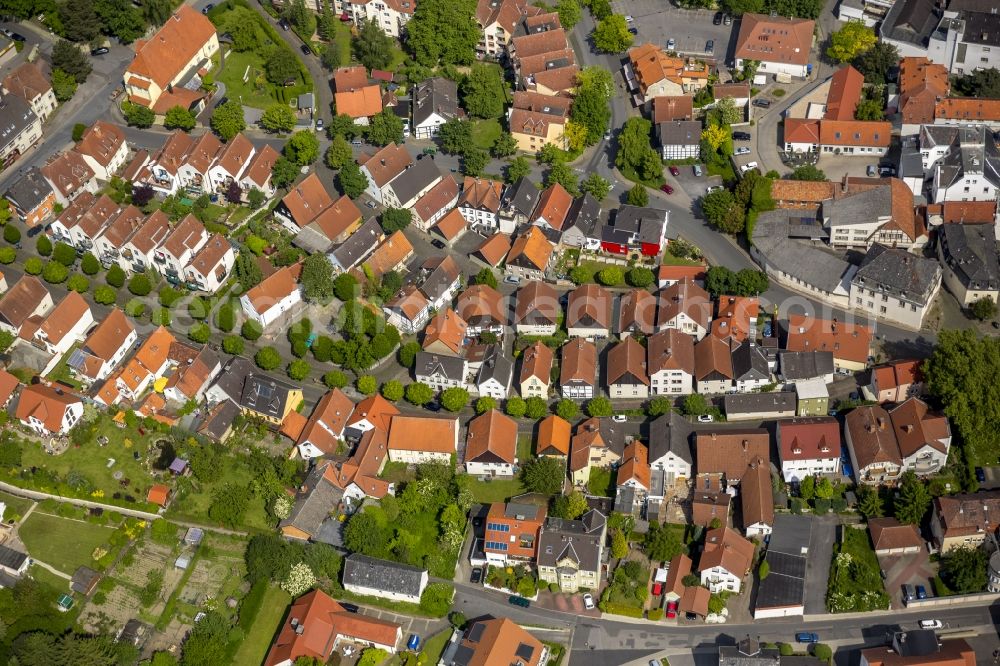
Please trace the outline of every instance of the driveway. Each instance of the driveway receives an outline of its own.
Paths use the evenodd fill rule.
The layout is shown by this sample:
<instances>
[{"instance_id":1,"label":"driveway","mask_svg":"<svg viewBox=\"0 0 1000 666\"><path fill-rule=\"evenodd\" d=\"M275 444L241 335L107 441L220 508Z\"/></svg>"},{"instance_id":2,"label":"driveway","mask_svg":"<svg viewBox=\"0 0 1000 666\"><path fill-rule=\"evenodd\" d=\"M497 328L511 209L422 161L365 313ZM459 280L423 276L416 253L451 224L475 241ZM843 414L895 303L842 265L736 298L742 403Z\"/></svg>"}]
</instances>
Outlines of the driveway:
<instances>
[{"instance_id":1,"label":"driveway","mask_svg":"<svg viewBox=\"0 0 1000 666\"><path fill-rule=\"evenodd\" d=\"M890 596L892 608L897 609L905 609L905 604L902 599L902 585L909 584L914 586L923 585L929 595L933 595L933 587L930 580L935 574L935 568L931 565L926 549L921 548L919 552L913 554L878 556L880 566L885 575L885 583L886 591Z\"/></svg>"},{"instance_id":2,"label":"driveway","mask_svg":"<svg viewBox=\"0 0 1000 666\"><path fill-rule=\"evenodd\" d=\"M830 566L837 530L837 517L823 516L812 518L811 532L805 582L805 615L813 615L826 613L825 598Z\"/></svg>"}]
</instances>

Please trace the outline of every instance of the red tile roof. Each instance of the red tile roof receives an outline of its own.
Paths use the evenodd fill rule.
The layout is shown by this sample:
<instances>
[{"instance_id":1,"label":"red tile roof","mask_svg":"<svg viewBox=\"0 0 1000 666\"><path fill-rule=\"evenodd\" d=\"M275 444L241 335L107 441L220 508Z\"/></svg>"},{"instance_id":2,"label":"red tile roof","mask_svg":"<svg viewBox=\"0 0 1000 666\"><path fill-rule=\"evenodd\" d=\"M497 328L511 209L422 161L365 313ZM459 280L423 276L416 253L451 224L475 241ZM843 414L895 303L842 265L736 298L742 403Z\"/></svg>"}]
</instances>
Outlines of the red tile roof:
<instances>
[{"instance_id":1,"label":"red tile roof","mask_svg":"<svg viewBox=\"0 0 1000 666\"><path fill-rule=\"evenodd\" d=\"M865 325L821 319L798 314L789 314L788 322L787 350L792 351L832 351L836 359L842 359L857 363L865 363L869 355L872 341L872 329Z\"/></svg>"},{"instance_id":2,"label":"red tile roof","mask_svg":"<svg viewBox=\"0 0 1000 666\"><path fill-rule=\"evenodd\" d=\"M131 74L152 80L164 91L204 46L216 33L215 27L207 17L190 5L181 5L177 10L149 40L137 40L135 44L136 56L125 72L126 80Z\"/></svg>"},{"instance_id":3,"label":"red tile roof","mask_svg":"<svg viewBox=\"0 0 1000 666\"><path fill-rule=\"evenodd\" d=\"M824 116L825 120L853 121L855 110L860 99L864 82L864 77L860 72L850 65L845 65L833 75L827 99L826 112Z\"/></svg>"},{"instance_id":4,"label":"red tile roof","mask_svg":"<svg viewBox=\"0 0 1000 666\"><path fill-rule=\"evenodd\" d=\"M946 98L938 101L935 108L934 119L951 120L966 120L974 122L1000 121L1000 99L956 98Z\"/></svg>"},{"instance_id":5,"label":"red tile roof","mask_svg":"<svg viewBox=\"0 0 1000 666\"><path fill-rule=\"evenodd\" d=\"M778 422L777 433L781 461L796 461L838 457L841 449L841 438L839 422L834 417L810 417L808 418L798 418Z\"/></svg>"},{"instance_id":6,"label":"red tile roof","mask_svg":"<svg viewBox=\"0 0 1000 666\"><path fill-rule=\"evenodd\" d=\"M814 21L803 19L795 19L759 14L746 13L742 15L740 31L736 43L735 58L787 64L804 65L808 63L813 39Z\"/></svg>"},{"instance_id":7,"label":"red tile roof","mask_svg":"<svg viewBox=\"0 0 1000 666\"><path fill-rule=\"evenodd\" d=\"M898 108L904 124L924 124L933 122L937 100L947 96L950 88L947 68L924 57L903 57L899 64L899 93Z\"/></svg>"}]
</instances>

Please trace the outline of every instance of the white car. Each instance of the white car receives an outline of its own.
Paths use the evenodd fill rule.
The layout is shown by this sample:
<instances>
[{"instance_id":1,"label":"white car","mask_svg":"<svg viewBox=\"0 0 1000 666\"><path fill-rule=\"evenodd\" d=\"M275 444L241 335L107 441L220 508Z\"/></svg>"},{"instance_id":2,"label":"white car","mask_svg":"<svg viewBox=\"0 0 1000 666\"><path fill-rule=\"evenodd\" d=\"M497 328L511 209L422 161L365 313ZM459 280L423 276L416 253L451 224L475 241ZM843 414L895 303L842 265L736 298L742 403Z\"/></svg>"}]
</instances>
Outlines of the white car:
<instances>
[{"instance_id":1,"label":"white car","mask_svg":"<svg viewBox=\"0 0 1000 666\"><path fill-rule=\"evenodd\" d=\"M751 147L742 146L737 148L733 151L735 155L742 155L751 153Z\"/></svg>"},{"instance_id":2,"label":"white car","mask_svg":"<svg viewBox=\"0 0 1000 666\"><path fill-rule=\"evenodd\" d=\"M940 629L943 627L943 623L939 620L919 620L919 627L922 629Z\"/></svg>"},{"instance_id":3,"label":"white car","mask_svg":"<svg viewBox=\"0 0 1000 666\"><path fill-rule=\"evenodd\" d=\"M676 42L674 38L671 38L667 40L666 46L668 50L673 50L676 46Z\"/></svg>"},{"instance_id":4,"label":"white car","mask_svg":"<svg viewBox=\"0 0 1000 666\"><path fill-rule=\"evenodd\" d=\"M584 605L587 610L593 610L595 607L594 597L590 593L586 593L583 597Z\"/></svg>"},{"instance_id":5,"label":"white car","mask_svg":"<svg viewBox=\"0 0 1000 666\"><path fill-rule=\"evenodd\" d=\"M626 15L625 18L626 22L629 23L633 23L634 21L634 17L631 15Z\"/></svg>"},{"instance_id":6,"label":"white car","mask_svg":"<svg viewBox=\"0 0 1000 666\"><path fill-rule=\"evenodd\" d=\"M755 162L750 162L740 167L741 174L745 174L754 169L758 169L758 164Z\"/></svg>"},{"instance_id":7,"label":"white car","mask_svg":"<svg viewBox=\"0 0 1000 666\"><path fill-rule=\"evenodd\" d=\"M698 416L698 423L711 423L714 421L714 417L709 414L703 414Z\"/></svg>"},{"instance_id":8,"label":"white car","mask_svg":"<svg viewBox=\"0 0 1000 666\"><path fill-rule=\"evenodd\" d=\"M612 421L618 423L623 423L627 421L627 417L624 415L620 414L616 414L612 416Z\"/></svg>"}]
</instances>

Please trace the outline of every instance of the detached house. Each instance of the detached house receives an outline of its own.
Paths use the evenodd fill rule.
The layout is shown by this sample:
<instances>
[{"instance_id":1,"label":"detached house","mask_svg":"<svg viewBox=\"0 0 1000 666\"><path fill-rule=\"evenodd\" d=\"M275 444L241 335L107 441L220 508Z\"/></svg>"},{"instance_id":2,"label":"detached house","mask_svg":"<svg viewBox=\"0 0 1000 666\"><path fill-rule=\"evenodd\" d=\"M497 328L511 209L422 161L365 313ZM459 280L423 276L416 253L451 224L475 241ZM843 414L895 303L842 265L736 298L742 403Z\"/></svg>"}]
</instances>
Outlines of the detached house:
<instances>
[{"instance_id":1,"label":"detached house","mask_svg":"<svg viewBox=\"0 0 1000 666\"><path fill-rule=\"evenodd\" d=\"M841 438L839 422L834 417L809 417L778 422L776 436L782 475L787 483L799 482L808 476L831 475L840 475Z\"/></svg>"},{"instance_id":2,"label":"detached house","mask_svg":"<svg viewBox=\"0 0 1000 666\"><path fill-rule=\"evenodd\" d=\"M415 417L398 415L392 417L389 432L388 448L390 461L408 464L419 464L427 462L449 463L458 450L459 427L457 418Z\"/></svg>"},{"instance_id":3,"label":"detached house","mask_svg":"<svg viewBox=\"0 0 1000 666\"><path fill-rule=\"evenodd\" d=\"M606 380L610 397L615 398L647 398L649 393L649 379L646 368L646 351L640 343L636 341L634 337L628 337L607 351L607 367Z\"/></svg>"},{"instance_id":4,"label":"detached house","mask_svg":"<svg viewBox=\"0 0 1000 666\"><path fill-rule=\"evenodd\" d=\"M814 34L814 20L796 19L748 13L743 15L735 49L735 67L742 68L745 60L760 61L757 72L767 74L785 74L804 79L812 69L809 59Z\"/></svg>"},{"instance_id":5,"label":"detached house","mask_svg":"<svg viewBox=\"0 0 1000 666\"><path fill-rule=\"evenodd\" d=\"M278 270L240 297L241 306L245 315L265 328L288 312L302 301L301 293L298 282L301 271L301 264L294 264Z\"/></svg>"},{"instance_id":6,"label":"detached house","mask_svg":"<svg viewBox=\"0 0 1000 666\"><path fill-rule=\"evenodd\" d=\"M692 337L675 329L666 329L647 338L647 369L650 379L650 394L655 395L687 395L694 392L695 361L695 345Z\"/></svg>"},{"instance_id":7,"label":"detached house","mask_svg":"<svg viewBox=\"0 0 1000 666\"><path fill-rule=\"evenodd\" d=\"M754 545L731 528L724 527L706 532L705 543L699 565L699 574L703 585L707 586L710 592L718 593L724 590L735 593L741 592L743 578L750 572L755 552Z\"/></svg>"},{"instance_id":8,"label":"detached house","mask_svg":"<svg viewBox=\"0 0 1000 666\"><path fill-rule=\"evenodd\" d=\"M347 422L353 412L355 405L340 389L332 389L322 396L295 439L296 447L304 460L336 454L344 433Z\"/></svg>"},{"instance_id":9,"label":"detached house","mask_svg":"<svg viewBox=\"0 0 1000 666\"><path fill-rule=\"evenodd\" d=\"M517 563L531 563L536 560L539 534L547 513L547 506L511 502L491 504L487 514L483 545L483 550L488 564L495 566L504 566Z\"/></svg>"},{"instance_id":10,"label":"detached house","mask_svg":"<svg viewBox=\"0 0 1000 666\"><path fill-rule=\"evenodd\" d=\"M739 484L751 463L758 459L769 460L770 454L770 436L766 429L730 429L698 432L695 437L697 468L699 478L706 476L715 479L722 479L730 486Z\"/></svg>"},{"instance_id":11,"label":"detached house","mask_svg":"<svg viewBox=\"0 0 1000 666\"><path fill-rule=\"evenodd\" d=\"M72 345L82 339L85 333L93 324L95 320L89 306L80 294L74 291L70 291L59 304L55 306L41 322L34 334L33 339L51 354L58 355L66 353Z\"/></svg>"},{"instance_id":12,"label":"detached house","mask_svg":"<svg viewBox=\"0 0 1000 666\"><path fill-rule=\"evenodd\" d=\"M566 324L569 336L583 338L590 340L610 337L611 329L612 309L613 305L611 293L599 285L593 284L584 284L570 292L567 304Z\"/></svg>"},{"instance_id":13,"label":"detached house","mask_svg":"<svg viewBox=\"0 0 1000 666\"><path fill-rule=\"evenodd\" d=\"M656 124L654 131L657 143L660 147L661 157L666 160L679 160L699 157L702 126L701 121L671 121Z\"/></svg>"},{"instance_id":14,"label":"detached house","mask_svg":"<svg viewBox=\"0 0 1000 666\"><path fill-rule=\"evenodd\" d=\"M550 415L539 422L535 447L535 452L537 456L555 457L565 464L570 453L571 431L571 424L557 415Z\"/></svg>"},{"instance_id":15,"label":"detached house","mask_svg":"<svg viewBox=\"0 0 1000 666\"><path fill-rule=\"evenodd\" d=\"M24 62L9 73L3 80L3 92L7 95L15 95L26 102L34 113L42 122L46 121L56 108L58 103L49 79L36 62Z\"/></svg>"},{"instance_id":16,"label":"detached house","mask_svg":"<svg viewBox=\"0 0 1000 666\"><path fill-rule=\"evenodd\" d=\"M988 540L986 526L994 527L1000 514L1000 491L993 490L942 496L934 499L930 526L934 541L943 554L954 548L967 547L977 548Z\"/></svg>"},{"instance_id":17,"label":"detached house","mask_svg":"<svg viewBox=\"0 0 1000 666\"><path fill-rule=\"evenodd\" d=\"M577 425L571 444L571 452L569 462L569 471L571 479L576 486L587 485L592 467L608 468L620 461L624 453L626 442L626 436L620 426L609 419L591 418Z\"/></svg>"},{"instance_id":18,"label":"detached house","mask_svg":"<svg viewBox=\"0 0 1000 666\"><path fill-rule=\"evenodd\" d=\"M554 357L553 351L541 341L537 341L530 346L524 349L521 356L521 369L519 378L520 392L522 398L536 397L544 399L548 397L551 380L551 373Z\"/></svg>"},{"instance_id":19,"label":"detached house","mask_svg":"<svg viewBox=\"0 0 1000 666\"><path fill-rule=\"evenodd\" d=\"M60 388L42 384L32 384L25 387L21 390L14 416L25 426L42 436L51 436L64 435L72 429L83 415L83 403L81 398Z\"/></svg>"},{"instance_id":20,"label":"detached house","mask_svg":"<svg viewBox=\"0 0 1000 666\"><path fill-rule=\"evenodd\" d=\"M359 28L365 21L370 21L376 24L382 32L391 37L398 38L405 33L405 25L413 16L416 4L415 0L387 0L383 2L370 0L341 0L342 15L352 20Z\"/></svg>"},{"instance_id":21,"label":"detached house","mask_svg":"<svg viewBox=\"0 0 1000 666\"><path fill-rule=\"evenodd\" d=\"M508 124L512 135L517 142L519 151L535 153L547 144L552 144L561 149L566 149L565 126L568 118L571 99L547 95L536 92L516 91L513 97L513 104L508 113Z\"/></svg>"},{"instance_id":22,"label":"detached house","mask_svg":"<svg viewBox=\"0 0 1000 666\"><path fill-rule=\"evenodd\" d=\"M381 90L379 85L370 83L364 66L338 68L333 74L334 100L334 105L337 114L345 114L352 118L355 124L368 126L370 117L377 115L383 110Z\"/></svg>"},{"instance_id":23,"label":"detached house","mask_svg":"<svg viewBox=\"0 0 1000 666\"><path fill-rule=\"evenodd\" d=\"M30 275L23 275L0 299L0 329L10 332L14 335L18 335L25 324L30 318L46 314L53 306L53 300L47 288L38 278Z\"/></svg>"},{"instance_id":24,"label":"detached house","mask_svg":"<svg viewBox=\"0 0 1000 666\"><path fill-rule=\"evenodd\" d=\"M511 477L515 474L518 461L516 454L517 442L517 423L511 418L494 409L475 418L469 423L466 441L465 464L466 472L471 475L489 477Z\"/></svg>"},{"instance_id":25,"label":"detached house","mask_svg":"<svg viewBox=\"0 0 1000 666\"><path fill-rule=\"evenodd\" d=\"M114 369L121 363L137 341L137 333L129 318L118 308L112 308L104 318L86 339L78 352L71 355L68 363L76 375L86 378L90 382L100 381L108 377Z\"/></svg>"},{"instance_id":26,"label":"detached house","mask_svg":"<svg viewBox=\"0 0 1000 666\"><path fill-rule=\"evenodd\" d=\"M532 281L519 289L515 297L515 302L513 322L516 333L526 335L535 335L546 336L554 334L562 314L562 308L559 301L559 297L554 288L545 282L537 281Z\"/></svg>"},{"instance_id":27,"label":"detached house","mask_svg":"<svg viewBox=\"0 0 1000 666\"><path fill-rule=\"evenodd\" d=\"M503 183L489 179L483 179L466 176L462 188L462 193L457 205L458 210L469 225L495 229L499 229L499 220L498 216L503 192Z\"/></svg>"},{"instance_id":28,"label":"detached house","mask_svg":"<svg viewBox=\"0 0 1000 666\"><path fill-rule=\"evenodd\" d=\"M85 131L81 139L76 145L74 150L79 153L98 179L107 181L123 167L129 152L124 133L120 127L98 120Z\"/></svg>"},{"instance_id":29,"label":"detached house","mask_svg":"<svg viewBox=\"0 0 1000 666\"><path fill-rule=\"evenodd\" d=\"M441 77L432 77L416 85L413 91L413 120L414 138L419 139L426 139L436 136L441 125L452 119L465 116L458 104L458 94L457 85L454 81Z\"/></svg>"},{"instance_id":30,"label":"detached house","mask_svg":"<svg viewBox=\"0 0 1000 666\"><path fill-rule=\"evenodd\" d=\"M649 463L655 486L672 486L678 482L693 478L692 471L694 461L690 441L692 424L674 411L656 419L650 423L649 438ZM662 481L656 481L657 475L662 475Z\"/></svg>"},{"instance_id":31,"label":"detached house","mask_svg":"<svg viewBox=\"0 0 1000 666\"><path fill-rule=\"evenodd\" d=\"M679 57L667 55L663 50L650 42L627 50L632 70L638 83L641 102L648 102L657 97L671 95L694 94L708 85L709 70L705 63Z\"/></svg>"},{"instance_id":32,"label":"detached house","mask_svg":"<svg viewBox=\"0 0 1000 666\"><path fill-rule=\"evenodd\" d=\"M389 194L391 182L413 164L412 158L404 147L391 143L370 156L362 155L357 159L362 172L368 180L368 186L365 191L372 199L381 204L385 204L387 199L395 200L395 194Z\"/></svg>"},{"instance_id":33,"label":"detached house","mask_svg":"<svg viewBox=\"0 0 1000 666\"><path fill-rule=\"evenodd\" d=\"M563 593L577 593L581 588L599 589L604 550L607 533L607 520L599 510L591 509L578 520L569 520L549 517L540 532L537 563L539 579L549 584L556 584Z\"/></svg>"},{"instance_id":34,"label":"detached house","mask_svg":"<svg viewBox=\"0 0 1000 666\"><path fill-rule=\"evenodd\" d=\"M572 338L561 347L560 390L563 397L573 399L589 399L594 397L597 383L597 350L595 345L582 338Z\"/></svg>"},{"instance_id":35,"label":"detached house","mask_svg":"<svg viewBox=\"0 0 1000 666\"><path fill-rule=\"evenodd\" d=\"M420 598L428 583L428 572L423 569L354 553L344 558L343 563L342 583L345 590L357 595L371 596L409 603L419 604Z\"/></svg>"}]
</instances>

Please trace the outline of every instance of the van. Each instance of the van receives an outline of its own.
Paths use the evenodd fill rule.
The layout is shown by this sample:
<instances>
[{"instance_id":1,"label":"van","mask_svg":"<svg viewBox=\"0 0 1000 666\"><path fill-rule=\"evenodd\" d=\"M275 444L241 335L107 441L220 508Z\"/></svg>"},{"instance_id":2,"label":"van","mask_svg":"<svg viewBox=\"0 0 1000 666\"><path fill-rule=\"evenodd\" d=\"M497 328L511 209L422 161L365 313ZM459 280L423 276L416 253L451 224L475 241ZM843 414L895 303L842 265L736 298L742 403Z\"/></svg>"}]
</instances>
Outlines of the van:
<instances>
[{"instance_id":1,"label":"van","mask_svg":"<svg viewBox=\"0 0 1000 666\"><path fill-rule=\"evenodd\" d=\"M759 98L753 100L752 104L757 107L764 108L769 108L771 104L770 100Z\"/></svg>"}]
</instances>

